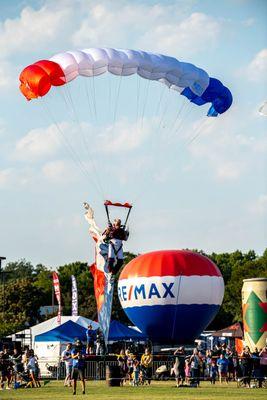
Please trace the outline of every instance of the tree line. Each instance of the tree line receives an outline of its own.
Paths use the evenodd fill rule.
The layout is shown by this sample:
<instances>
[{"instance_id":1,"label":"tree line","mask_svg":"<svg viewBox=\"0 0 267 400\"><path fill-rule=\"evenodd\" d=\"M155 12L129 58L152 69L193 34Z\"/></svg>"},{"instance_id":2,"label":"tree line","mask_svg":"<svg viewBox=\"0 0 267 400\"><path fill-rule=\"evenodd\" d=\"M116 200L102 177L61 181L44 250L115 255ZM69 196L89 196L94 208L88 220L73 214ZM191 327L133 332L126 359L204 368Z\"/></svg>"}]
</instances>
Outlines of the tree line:
<instances>
[{"instance_id":1,"label":"tree line","mask_svg":"<svg viewBox=\"0 0 267 400\"><path fill-rule=\"evenodd\" d=\"M0 295L0 338L33 325L46 318L40 315L40 307L52 304L53 290L51 269L45 265L39 264L33 266L31 262L24 260L7 263L1 274ZM219 312L208 328L212 330L224 328L234 322L242 320L241 297L241 290L244 278L267 277L267 248L261 256L257 255L253 250L246 252L236 251L231 253L209 254L200 251L198 252L209 257L219 268L223 276L225 284L225 293L223 303ZM62 315L71 315L71 275L76 276L78 291L79 315L93 319L97 319L96 305L93 284L93 279L86 262L77 261L57 267L60 281L62 305ZM131 324L119 303L116 287L115 289L113 305L112 318L128 324ZM137 256L129 252L125 254L124 265Z\"/></svg>"}]
</instances>

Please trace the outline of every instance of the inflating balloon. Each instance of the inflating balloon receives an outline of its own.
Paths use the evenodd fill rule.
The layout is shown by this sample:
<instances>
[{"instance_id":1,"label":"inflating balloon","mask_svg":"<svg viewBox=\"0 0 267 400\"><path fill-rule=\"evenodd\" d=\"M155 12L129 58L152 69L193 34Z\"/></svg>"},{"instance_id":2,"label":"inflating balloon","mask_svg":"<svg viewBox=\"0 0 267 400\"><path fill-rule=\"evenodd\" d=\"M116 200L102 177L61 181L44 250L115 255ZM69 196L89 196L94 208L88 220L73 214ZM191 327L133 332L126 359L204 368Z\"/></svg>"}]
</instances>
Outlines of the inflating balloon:
<instances>
[{"instance_id":1,"label":"inflating balloon","mask_svg":"<svg viewBox=\"0 0 267 400\"><path fill-rule=\"evenodd\" d=\"M119 298L122 306L129 319L144 333L148 335L152 341L160 343L191 343L206 328L216 315L222 302L224 293L224 283L221 273L215 264L205 256L190 251L167 250L152 252L139 256L126 265L119 278L118 287Z\"/></svg>"}]
</instances>

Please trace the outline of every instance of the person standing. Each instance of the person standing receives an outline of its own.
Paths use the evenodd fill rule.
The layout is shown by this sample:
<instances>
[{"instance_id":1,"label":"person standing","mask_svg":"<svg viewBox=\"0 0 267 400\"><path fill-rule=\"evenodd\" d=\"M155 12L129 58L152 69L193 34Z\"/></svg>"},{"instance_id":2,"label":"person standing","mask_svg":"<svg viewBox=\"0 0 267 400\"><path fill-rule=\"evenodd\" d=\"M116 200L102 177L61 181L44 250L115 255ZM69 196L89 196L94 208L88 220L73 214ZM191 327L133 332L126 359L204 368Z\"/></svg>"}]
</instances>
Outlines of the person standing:
<instances>
[{"instance_id":1,"label":"person standing","mask_svg":"<svg viewBox=\"0 0 267 400\"><path fill-rule=\"evenodd\" d=\"M103 356L105 353L105 342L103 333L100 328L98 328L96 334L96 355L99 356Z\"/></svg>"},{"instance_id":2,"label":"person standing","mask_svg":"<svg viewBox=\"0 0 267 400\"><path fill-rule=\"evenodd\" d=\"M177 387L179 387L179 385L184 383L185 379L185 354L184 347L179 347L174 353L175 357L175 361L173 369L174 369L175 376Z\"/></svg>"},{"instance_id":3,"label":"person standing","mask_svg":"<svg viewBox=\"0 0 267 400\"><path fill-rule=\"evenodd\" d=\"M145 352L141 357L141 366L143 370L145 377L145 379L147 379L149 385L150 385L152 377L152 367L153 357L151 353L149 348L147 348L146 347Z\"/></svg>"},{"instance_id":4,"label":"person standing","mask_svg":"<svg viewBox=\"0 0 267 400\"><path fill-rule=\"evenodd\" d=\"M11 375L10 371L11 363L9 354L8 349L6 346L3 346L3 350L0 354L0 390L3 390L5 381L7 381L6 389L9 390L11 389L10 385L11 381Z\"/></svg>"},{"instance_id":5,"label":"person standing","mask_svg":"<svg viewBox=\"0 0 267 400\"><path fill-rule=\"evenodd\" d=\"M14 376L14 381L16 384L18 373L19 373L23 372L22 355L18 350L17 348L14 348L12 357L11 358L12 364L13 362Z\"/></svg>"},{"instance_id":6,"label":"person standing","mask_svg":"<svg viewBox=\"0 0 267 400\"><path fill-rule=\"evenodd\" d=\"M61 356L61 360L65 362L65 367L66 373L64 382L64 386L68 386L71 387L71 381L72 369L73 361L71 352L72 348L72 344L70 343L68 343L65 350L62 352Z\"/></svg>"},{"instance_id":7,"label":"person standing","mask_svg":"<svg viewBox=\"0 0 267 400\"><path fill-rule=\"evenodd\" d=\"M267 375L267 346L266 346L259 352L260 362L260 374L259 387L262 387L262 383L264 379Z\"/></svg>"},{"instance_id":8,"label":"person standing","mask_svg":"<svg viewBox=\"0 0 267 400\"><path fill-rule=\"evenodd\" d=\"M72 369L73 391L73 395L76 395L77 381L77 380L79 376L81 382L82 388L82 394L85 394L85 361L86 353L85 349L80 340L77 340L74 347L71 351L72 360L73 364Z\"/></svg>"},{"instance_id":9,"label":"person standing","mask_svg":"<svg viewBox=\"0 0 267 400\"><path fill-rule=\"evenodd\" d=\"M87 346L86 350L87 354L93 354L94 350L95 333L93 329L92 330L92 325L90 324L87 329L86 332L87 342Z\"/></svg>"},{"instance_id":10,"label":"person standing","mask_svg":"<svg viewBox=\"0 0 267 400\"><path fill-rule=\"evenodd\" d=\"M249 388L250 386L251 375L252 365L251 354L250 349L247 345L243 350L241 354L241 365L244 385Z\"/></svg>"},{"instance_id":11,"label":"person standing","mask_svg":"<svg viewBox=\"0 0 267 400\"><path fill-rule=\"evenodd\" d=\"M39 379L39 367L37 358L35 355L33 349L29 350L29 358L27 366L28 372L29 370L30 380L31 378L30 382L28 382L26 387L41 387L41 385Z\"/></svg>"},{"instance_id":12,"label":"person standing","mask_svg":"<svg viewBox=\"0 0 267 400\"><path fill-rule=\"evenodd\" d=\"M217 359L217 364L219 376L219 380L221 384L222 383L222 379L225 379L228 384L228 375L227 377L228 371L228 361L225 357L223 353L221 353L221 354L218 360Z\"/></svg>"},{"instance_id":13,"label":"person standing","mask_svg":"<svg viewBox=\"0 0 267 400\"><path fill-rule=\"evenodd\" d=\"M215 384L217 376L217 368L216 364L214 360L212 360L211 363L209 371L209 373L211 384Z\"/></svg>"},{"instance_id":14,"label":"person standing","mask_svg":"<svg viewBox=\"0 0 267 400\"><path fill-rule=\"evenodd\" d=\"M190 357L189 361L190 363L191 377L191 381L197 384L198 387L200 383L199 378L199 372L200 362L199 353L197 348L196 347L193 351L193 353Z\"/></svg>"}]
</instances>

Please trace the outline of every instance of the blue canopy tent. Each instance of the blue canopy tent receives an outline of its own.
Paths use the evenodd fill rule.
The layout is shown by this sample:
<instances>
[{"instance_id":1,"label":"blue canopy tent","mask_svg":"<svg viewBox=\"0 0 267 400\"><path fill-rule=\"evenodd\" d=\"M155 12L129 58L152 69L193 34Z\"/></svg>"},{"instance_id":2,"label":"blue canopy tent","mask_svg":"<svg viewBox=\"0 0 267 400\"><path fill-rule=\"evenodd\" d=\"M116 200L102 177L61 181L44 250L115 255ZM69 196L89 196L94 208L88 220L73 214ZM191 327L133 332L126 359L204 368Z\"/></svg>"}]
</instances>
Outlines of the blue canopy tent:
<instances>
[{"instance_id":1,"label":"blue canopy tent","mask_svg":"<svg viewBox=\"0 0 267 400\"><path fill-rule=\"evenodd\" d=\"M70 320L53 329L36 336L35 337L35 342L72 342L76 339L78 339L82 341L86 341L86 329L80 325Z\"/></svg>"},{"instance_id":2,"label":"blue canopy tent","mask_svg":"<svg viewBox=\"0 0 267 400\"><path fill-rule=\"evenodd\" d=\"M146 335L132 328L130 328L123 324L118 321L113 321L111 322L109 331L109 335L108 339L109 341L124 340L133 340L144 341L148 338L147 337Z\"/></svg>"},{"instance_id":3,"label":"blue canopy tent","mask_svg":"<svg viewBox=\"0 0 267 400\"><path fill-rule=\"evenodd\" d=\"M35 342L72 342L76 339L80 339L82 341L86 341L86 329L73 321L70 320L53 329L36 336L35 338ZM110 323L109 337L109 341L124 340L136 340L143 341L147 339L147 336L142 333L119 322L114 320Z\"/></svg>"}]
</instances>

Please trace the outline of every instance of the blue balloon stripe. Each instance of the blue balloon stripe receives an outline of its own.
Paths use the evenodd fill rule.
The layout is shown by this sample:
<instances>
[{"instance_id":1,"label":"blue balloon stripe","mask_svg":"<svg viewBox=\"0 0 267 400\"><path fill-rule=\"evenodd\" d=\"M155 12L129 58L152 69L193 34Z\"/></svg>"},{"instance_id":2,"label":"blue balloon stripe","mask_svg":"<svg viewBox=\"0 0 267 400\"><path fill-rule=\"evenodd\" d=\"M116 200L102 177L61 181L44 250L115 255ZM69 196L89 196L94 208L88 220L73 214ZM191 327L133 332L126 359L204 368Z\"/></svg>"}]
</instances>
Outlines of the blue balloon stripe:
<instances>
[{"instance_id":1,"label":"blue balloon stripe","mask_svg":"<svg viewBox=\"0 0 267 400\"><path fill-rule=\"evenodd\" d=\"M220 307L219 305L195 304L189 305L162 305L135 307L129 307L124 309L129 319L145 334L155 343L172 343L181 344L192 343L209 324L213 319L217 313Z\"/></svg>"}]
</instances>

